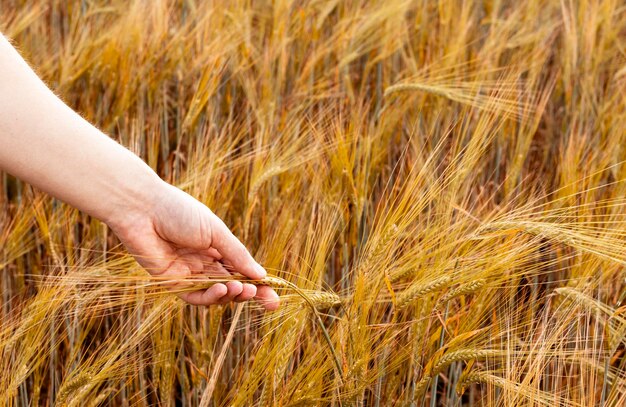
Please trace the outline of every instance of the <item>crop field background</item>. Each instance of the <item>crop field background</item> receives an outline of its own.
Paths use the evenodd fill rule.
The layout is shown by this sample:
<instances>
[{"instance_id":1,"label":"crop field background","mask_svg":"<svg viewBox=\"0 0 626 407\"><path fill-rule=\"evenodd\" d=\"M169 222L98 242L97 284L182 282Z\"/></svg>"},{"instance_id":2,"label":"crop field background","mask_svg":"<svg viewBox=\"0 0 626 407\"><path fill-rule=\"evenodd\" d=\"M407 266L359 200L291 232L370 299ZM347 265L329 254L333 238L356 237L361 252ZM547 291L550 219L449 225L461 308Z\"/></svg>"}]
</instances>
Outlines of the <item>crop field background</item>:
<instances>
[{"instance_id":1,"label":"crop field background","mask_svg":"<svg viewBox=\"0 0 626 407\"><path fill-rule=\"evenodd\" d=\"M626 406L626 4L617 0L416 0L50 1L0 0L0 28L54 91L75 110L138 155L167 180L198 198L221 216L269 272L283 302L279 311L265 313L254 303L206 308L186 305L136 264L105 225L4 174L0 175L0 405L405 406Z\"/></svg>"}]
</instances>

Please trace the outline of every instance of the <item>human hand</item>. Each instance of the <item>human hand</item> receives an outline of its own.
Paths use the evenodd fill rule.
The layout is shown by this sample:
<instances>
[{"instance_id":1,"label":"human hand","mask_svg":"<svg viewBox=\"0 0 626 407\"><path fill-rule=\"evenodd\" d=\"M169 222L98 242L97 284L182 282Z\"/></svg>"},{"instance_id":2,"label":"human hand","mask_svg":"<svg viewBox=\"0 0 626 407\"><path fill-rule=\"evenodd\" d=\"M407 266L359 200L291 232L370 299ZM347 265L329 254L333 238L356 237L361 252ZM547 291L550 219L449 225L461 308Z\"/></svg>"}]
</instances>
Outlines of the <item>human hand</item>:
<instances>
[{"instance_id":1,"label":"human hand","mask_svg":"<svg viewBox=\"0 0 626 407\"><path fill-rule=\"evenodd\" d=\"M251 279L258 280L265 277L265 270L255 262L246 249L217 216L204 205L180 190L162 181L152 169L137 156L108 137L63 103L37 76L6 39L0 33L0 155L0 168L108 224L142 266L155 275L177 278L217 270L217 276L230 276L229 268ZM277 309L279 296L268 286L258 286L230 280L227 284L218 283L205 290L180 294L189 303L206 305L248 300L254 297L268 309Z\"/></svg>"},{"instance_id":2,"label":"human hand","mask_svg":"<svg viewBox=\"0 0 626 407\"><path fill-rule=\"evenodd\" d=\"M245 247L210 209L183 191L164 182L160 182L150 203L138 203L137 208L125 208L116 210L117 214L108 222L114 232L139 263L153 275L180 278L196 274L207 274L217 278L232 275L224 266L244 276L254 280L262 280L267 273L252 257ZM258 286L238 281L230 281L226 283L217 283L206 289L178 294L181 298L192 305L203 305L224 304L232 301L243 302L254 298L268 310L276 310L279 305L279 298L275 291L267 286Z\"/></svg>"}]
</instances>

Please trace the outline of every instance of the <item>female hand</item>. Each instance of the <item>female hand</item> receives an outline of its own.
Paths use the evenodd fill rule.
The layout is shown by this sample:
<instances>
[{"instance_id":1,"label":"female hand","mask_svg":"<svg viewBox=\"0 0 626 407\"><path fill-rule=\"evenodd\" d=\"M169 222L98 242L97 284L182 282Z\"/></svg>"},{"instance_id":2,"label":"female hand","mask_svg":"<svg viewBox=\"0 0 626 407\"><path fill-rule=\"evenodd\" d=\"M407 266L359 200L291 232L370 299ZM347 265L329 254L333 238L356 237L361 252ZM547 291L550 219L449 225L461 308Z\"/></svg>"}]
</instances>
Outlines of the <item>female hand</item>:
<instances>
[{"instance_id":1,"label":"female hand","mask_svg":"<svg viewBox=\"0 0 626 407\"><path fill-rule=\"evenodd\" d=\"M262 280L267 273L252 257L245 247L210 209L189 195L177 188L162 182L150 203L118 211L119 219L114 218L109 223L112 229L139 263L153 275L172 277L184 277L194 274L207 274L216 278L228 276L234 271L253 280ZM207 289L179 294L182 299L194 305L224 304L232 301L241 302L254 298L270 311L276 309L279 304L278 295L269 287L231 281L226 283L217 283Z\"/></svg>"}]
</instances>

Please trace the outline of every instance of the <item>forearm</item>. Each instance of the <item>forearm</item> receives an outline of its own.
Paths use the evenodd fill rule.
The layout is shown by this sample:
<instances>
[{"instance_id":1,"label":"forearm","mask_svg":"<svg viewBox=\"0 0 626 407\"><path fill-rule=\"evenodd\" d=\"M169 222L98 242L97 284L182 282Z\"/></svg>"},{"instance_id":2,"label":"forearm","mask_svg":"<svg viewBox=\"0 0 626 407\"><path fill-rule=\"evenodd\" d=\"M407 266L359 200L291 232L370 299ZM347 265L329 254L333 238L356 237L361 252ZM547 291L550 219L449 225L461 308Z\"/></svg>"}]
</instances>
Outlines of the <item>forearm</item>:
<instances>
[{"instance_id":1,"label":"forearm","mask_svg":"<svg viewBox=\"0 0 626 407\"><path fill-rule=\"evenodd\" d=\"M28 66L6 39L0 34L0 168L87 213L108 223L113 221L116 213L150 205L154 191L162 186L160 179L141 159L105 135L73 111L54 95Z\"/></svg>"}]
</instances>

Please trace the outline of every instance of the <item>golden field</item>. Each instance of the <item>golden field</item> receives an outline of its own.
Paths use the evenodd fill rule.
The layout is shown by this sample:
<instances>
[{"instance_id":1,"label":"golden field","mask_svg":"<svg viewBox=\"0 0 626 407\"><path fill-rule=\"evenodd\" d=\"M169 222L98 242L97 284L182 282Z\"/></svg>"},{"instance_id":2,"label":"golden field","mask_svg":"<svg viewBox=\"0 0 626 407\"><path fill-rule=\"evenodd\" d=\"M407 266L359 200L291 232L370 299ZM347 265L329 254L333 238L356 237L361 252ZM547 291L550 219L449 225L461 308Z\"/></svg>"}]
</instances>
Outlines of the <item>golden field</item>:
<instances>
[{"instance_id":1,"label":"golden field","mask_svg":"<svg viewBox=\"0 0 626 407\"><path fill-rule=\"evenodd\" d=\"M144 159L160 176L203 201L222 218L273 276L267 281L281 294L282 308L269 314L253 303L205 308L186 305L135 263L105 225L4 174L0 174L0 405L403 406L623 406L626 399L626 4L616 0L412 0L203 1L199 0L59 1L0 0L0 28L54 91L83 116ZM192 288L211 282L195 280Z\"/></svg>"}]
</instances>

